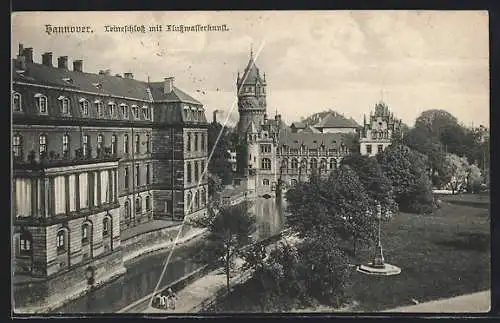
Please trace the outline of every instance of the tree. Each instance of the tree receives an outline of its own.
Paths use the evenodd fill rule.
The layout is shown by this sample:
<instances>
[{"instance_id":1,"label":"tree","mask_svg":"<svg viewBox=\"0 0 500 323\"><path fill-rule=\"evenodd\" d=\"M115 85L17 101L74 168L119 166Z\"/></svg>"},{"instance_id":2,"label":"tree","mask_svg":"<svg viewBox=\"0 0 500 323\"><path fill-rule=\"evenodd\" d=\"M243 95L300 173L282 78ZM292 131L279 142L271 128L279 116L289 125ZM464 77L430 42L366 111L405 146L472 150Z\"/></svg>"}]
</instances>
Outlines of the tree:
<instances>
[{"instance_id":1,"label":"tree","mask_svg":"<svg viewBox=\"0 0 500 323\"><path fill-rule=\"evenodd\" d=\"M477 165L475 164L471 164L469 170L469 174L467 182L468 184L468 191L472 193L477 193L480 191L483 180L482 176L481 171Z\"/></svg>"},{"instance_id":2,"label":"tree","mask_svg":"<svg viewBox=\"0 0 500 323\"><path fill-rule=\"evenodd\" d=\"M385 175L390 179L394 193L395 199L398 204L400 210L421 213L427 213L432 211L434 202L432 192L432 188L427 169L426 157L420 153L405 146L392 146L377 155L377 159Z\"/></svg>"},{"instance_id":3,"label":"tree","mask_svg":"<svg viewBox=\"0 0 500 323\"><path fill-rule=\"evenodd\" d=\"M454 154L446 154L446 158L451 175L451 179L449 184L453 194L465 187L467 184L467 180L469 176L470 167L466 157L460 157Z\"/></svg>"},{"instance_id":4,"label":"tree","mask_svg":"<svg viewBox=\"0 0 500 323\"><path fill-rule=\"evenodd\" d=\"M224 185L230 184L232 181L232 168L229 160L230 156L229 151L232 147L231 140L232 137L230 129L218 123L213 122L209 124L208 131L208 150L212 155L208 163L208 170L219 177Z\"/></svg>"},{"instance_id":5,"label":"tree","mask_svg":"<svg viewBox=\"0 0 500 323\"><path fill-rule=\"evenodd\" d=\"M457 118L450 113L444 110L438 109L432 109L422 112L415 122L415 128L424 128L428 130L431 134L437 138L440 138L443 130L449 126L458 124Z\"/></svg>"},{"instance_id":6,"label":"tree","mask_svg":"<svg viewBox=\"0 0 500 323\"><path fill-rule=\"evenodd\" d=\"M355 171L369 196L375 201L380 202L383 209L393 213L397 212L397 204L394 199L392 184L389 178L386 177L375 157L371 157L359 155L351 155L353 156L346 157L342 160L342 164L350 166Z\"/></svg>"},{"instance_id":7,"label":"tree","mask_svg":"<svg viewBox=\"0 0 500 323\"><path fill-rule=\"evenodd\" d=\"M224 266L226 277L227 288L230 292L230 287L229 283L230 277L230 270L236 255L238 255L240 248L249 243L249 237L255 230L255 216L249 212L249 202L244 202L233 206L228 206L213 210L209 210L210 214L210 218L204 219L203 225L207 227L209 232L208 238L203 253L203 261L210 264Z\"/></svg>"}]
</instances>

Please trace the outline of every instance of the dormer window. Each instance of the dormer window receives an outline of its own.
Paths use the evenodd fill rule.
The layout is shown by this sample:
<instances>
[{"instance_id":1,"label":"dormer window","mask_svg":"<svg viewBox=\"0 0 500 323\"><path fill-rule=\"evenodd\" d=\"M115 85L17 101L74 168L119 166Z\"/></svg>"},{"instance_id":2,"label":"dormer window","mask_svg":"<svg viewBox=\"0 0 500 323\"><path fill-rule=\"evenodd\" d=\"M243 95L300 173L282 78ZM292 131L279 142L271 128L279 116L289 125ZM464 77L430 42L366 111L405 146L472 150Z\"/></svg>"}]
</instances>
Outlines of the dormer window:
<instances>
[{"instance_id":1,"label":"dormer window","mask_svg":"<svg viewBox=\"0 0 500 323\"><path fill-rule=\"evenodd\" d=\"M135 119L138 119L139 117L139 113L138 106L136 105L132 105L132 112Z\"/></svg>"},{"instance_id":2,"label":"dormer window","mask_svg":"<svg viewBox=\"0 0 500 323\"><path fill-rule=\"evenodd\" d=\"M63 78L62 80L67 83L72 84L73 84L73 80L70 78Z\"/></svg>"},{"instance_id":3,"label":"dormer window","mask_svg":"<svg viewBox=\"0 0 500 323\"><path fill-rule=\"evenodd\" d=\"M150 111L148 106L143 106L142 109L144 117L145 118L143 119L150 120Z\"/></svg>"},{"instance_id":4,"label":"dormer window","mask_svg":"<svg viewBox=\"0 0 500 323\"><path fill-rule=\"evenodd\" d=\"M114 102L109 102L108 104L110 116L113 117L114 117L115 113L116 105Z\"/></svg>"},{"instance_id":5,"label":"dormer window","mask_svg":"<svg viewBox=\"0 0 500 323\"><path fill-rule=\"evenodd\" d=\"M39 112L41 114L47 115L48 114L47 97L39 93L35 95L36 104Z\"/></svg>"},{"instance_id":6,"label":"dormer window","mask_svg":"<svg viewBox=\"0 0 500 323\"><path fill-rule=\"evenodd\" d=\"M120 104L121 108L122 114L125 119L128 119L129 117L128 110L128 106L125 104Z\"/></svg>"},{"instance_id":7,"label":"dormer window","mask_svg":"<svg viewBox=\"0 0 500 323\"><path fill-rule=\"evenodd\" d=\"M103 112L102 103L100 100L95 100L94 102L94 106L95 105L98 117L102 117L103 116Z\"/></svg>"},{"instance_id":8,"label":"dormer window","mask_svg":"<svg viewBox=\"0 0 500 323\"><path fill-rule=\"evenodd\" d=\"M61 103L61 113L64 115L69 115L70 113L70 101L67 97L61 96L57 98Z\"/></svg>"},{"instance_id":9,"label":"dormer window","mask_svg":"<svg viewBox=\"0 0 500 323\"><path fill-rule=\"evenodd\" d=\"M15 112L22 112L22 101L21 94L14 92L12 95L12 110Z\"/></svg>"},{"instance_id":10,"label":"dormer window","mask_svg":"<svg viewBox=\"0 0 500 323\"><path fill-rule=\"evenodd\" d=\"M87 116L89 115L89 101L83 98L81 98L79 102L80 106L80 108L82 115Z\"/></svg>"}]
</instances>

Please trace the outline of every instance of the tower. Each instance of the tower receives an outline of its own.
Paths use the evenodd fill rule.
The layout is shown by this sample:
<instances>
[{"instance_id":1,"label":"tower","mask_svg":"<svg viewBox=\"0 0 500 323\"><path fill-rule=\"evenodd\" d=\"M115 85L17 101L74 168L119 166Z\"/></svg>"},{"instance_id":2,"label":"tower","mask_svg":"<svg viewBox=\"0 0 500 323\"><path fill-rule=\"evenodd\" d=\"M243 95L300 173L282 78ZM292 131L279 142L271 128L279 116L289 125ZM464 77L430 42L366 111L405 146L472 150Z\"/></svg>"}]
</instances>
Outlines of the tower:
<instances>
[{"instance_id":1,"label":"tower","mask_svg":"<svg viewBox=\"0 0 500 323\"><path fill-rule=\"evenodd\" d=\"M246 131L253 120L256 127L260 128L260 125L264 123L266 111L266 83L265 74L261 77L259 69L255 64L252 50L251 49L249 61L245 69L242 78L238 72L237 83L238 109L239 113L238 132L239 138L245 138Z\"/></svg>"}]
</instances>

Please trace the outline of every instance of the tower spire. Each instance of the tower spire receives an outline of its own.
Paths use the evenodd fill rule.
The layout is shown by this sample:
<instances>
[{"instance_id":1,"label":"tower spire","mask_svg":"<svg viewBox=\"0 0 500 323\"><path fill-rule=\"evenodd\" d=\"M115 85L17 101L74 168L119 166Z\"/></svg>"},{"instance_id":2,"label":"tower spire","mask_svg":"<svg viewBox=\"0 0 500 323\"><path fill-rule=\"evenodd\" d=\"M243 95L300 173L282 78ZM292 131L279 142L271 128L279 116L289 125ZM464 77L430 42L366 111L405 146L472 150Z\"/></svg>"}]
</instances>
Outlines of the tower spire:
<instances>
[{"instance_id":1,"label":"tower spire","mask_svg":"<svg viewBox=\"0 0 500 323\"><path fill-rule=\"evenodd\" d=\"M253 60L253 43L251 43L250 50L250 59Z\"/></svg>"}]
</instances>

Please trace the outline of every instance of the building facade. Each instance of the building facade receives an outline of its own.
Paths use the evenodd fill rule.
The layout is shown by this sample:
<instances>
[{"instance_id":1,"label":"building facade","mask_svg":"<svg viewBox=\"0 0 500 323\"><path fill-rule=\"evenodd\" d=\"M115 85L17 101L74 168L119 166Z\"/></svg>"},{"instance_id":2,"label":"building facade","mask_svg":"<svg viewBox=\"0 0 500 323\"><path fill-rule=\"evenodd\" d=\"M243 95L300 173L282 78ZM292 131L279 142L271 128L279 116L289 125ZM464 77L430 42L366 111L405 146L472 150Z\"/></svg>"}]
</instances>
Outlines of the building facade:
<instances>
[{"instance_id":1,"label":"building facade","mask_svg":"<svg viewBox=\"0 0 500 323\"><path fill-rule=\"evenodd\" d=\"M359 141L360 145L360 155L374 156L384 150L391 145L393 136L395 133L401 131L401 120L395 118L393 114L389 110L388 106L383 102L379 102L375 107L374 112L370 114L369 119L366 121L366 114L364 117L363 124L363 128L361 132Z\"/></svg>"},{"instance_id":2,"label":"building facade","mask_svg":"<svg viewBox=\"0 0 500 323\"><path fill-rule=\"evenodd\" d=\"M207 182L204 170L207 164L207 123L202 104L177 88L171 76L160 82L146 82L135 80L132 74L114 75L105 72L89 73L83 71L83 61L74 59L72 71L68 67L68 57L58 57L57 66L53 66L52 53L43 53L41 64L33 61L33 49L19 45L19 56L12 62L12 108L13 122L12 145L13 167L12 205L13 225L13 256L16 287L24 288L23 283L46 282L45 302L58 291L49 288L61 288L60 282L84 281L85 273L90 271L94 279L124 270L120 252L121 232L135 226L157 219L179 221L185 217L206 212L207 196ZM16 298L20 306L29 305Z\"/></svg>"}]
</instances>

